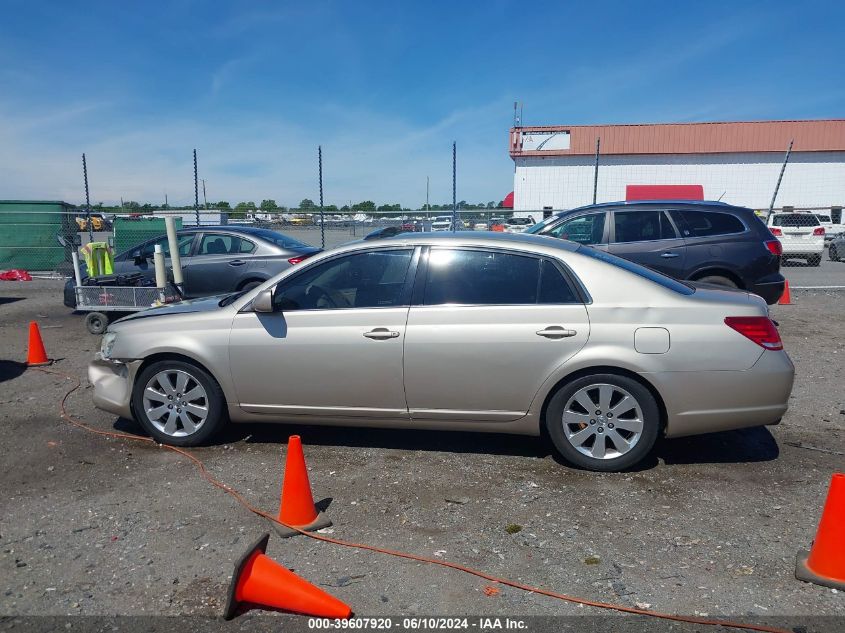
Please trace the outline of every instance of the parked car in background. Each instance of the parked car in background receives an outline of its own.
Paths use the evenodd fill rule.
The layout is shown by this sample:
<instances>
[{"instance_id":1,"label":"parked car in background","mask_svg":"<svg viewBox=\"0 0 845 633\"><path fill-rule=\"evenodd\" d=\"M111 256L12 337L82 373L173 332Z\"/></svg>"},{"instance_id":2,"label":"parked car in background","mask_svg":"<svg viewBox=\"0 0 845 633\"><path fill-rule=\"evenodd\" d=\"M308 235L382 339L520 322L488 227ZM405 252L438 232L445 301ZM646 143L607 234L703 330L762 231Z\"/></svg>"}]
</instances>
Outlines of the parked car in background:
<instances>
[{"instance_id":1,"label":"parked car in background","mask_svg":"<svg viewBox=\"0 0 845 633\"><path fill-rule=\"evenodd\" d=\"M413 227L409 229L404 223L403 225L398 225L383 227L375 230L363 237L364 240L370 240L381 239L398 235L404 233L418 232Z\"/></svg>"},{"instance_id":2,"label":"parked car in background","mask_svg":"<svg viewBox=\"0 0 845 633\"><path fill-rule=\"evenodd\" d=\"M206 443L229 422L281 422L514 433L548 437L559 453L574 466L599 471L618 471L643 461L659 436L682 436L777 423L787 409L795 371L761 297L719 287L693 287L613 255L570 242L527 235L464 232L406 234L374 242L362 241L322 254L247 293L151 309L111 324L103 338L100 356L88 366L95 406L137 421L158 442L182 446Z\"/></svg>"},{"instance_id":3,"label":"parked car in background","mask_svg":"<svg viewBox=\"0 0 845 633\"><path fill-rule=\"evenodd\" d=\"M824 238L825 242L829 242L840 235L845 234L845 224L834 222L830 213L815 213L814 215L817 217L822 226L825 230L825 234Z\"/></svg>"},{"instance_id":4,"label":"parked car in background","mask_svg":"<svg viewBox=\"0 0 845 633\"><path fill-rule=\"evenodd\" d=\"M490 226L488 222L483 220L478 220L473 223L473 230L478 231L485 231L490 230Z\"/></svg>"},{"instance_id":5,"label":"parked car in background","mask_svg":"<svg viewBox=\"0 0 845 633\"><path fill-rule=\"evenodd\" d=\"M630 260L677 279L713 284L746 290L762 297L770 304L776 303L783 292L784 278L780 273L781 244L752 210L718 202L700 201L671 201L661 200L604 203L556 213L528 229L528 233L557 237L580 243Z\"/></svg>"},{"instance_id":6,"label":"parked car in background","mask_svg":"<svg viewBox=\"0 0 845 633\"><path fill-rule=\"evenodd\" d=\"M504 232L511 233L520 233L525 231L536 223L531 219L533 218L513 217L505 221L504 228Z\"/></svg>"},{"instance_id":7,"label":"parked car in background","mask_svg":"<svg viewBox=\"0 0 845 633\"><path fill-rule=\"evenodd\" d=\"M773 235L781 242L783 250L783 259L797 258L806 260L807 264L811 266L819 266L825 246L825 229L816 215L809 213L780 212L771 214L768 219L767 223Z\"/></svg>"},{"instance_id":8,"label":"parked car in background","mask_svg":"<svg viewBox=\"0 0 845 633\"><path fill-rule=\"evenodd\" d=\"M431 227L431 231L453 231L452 222L452 215L447 216L437 216L432 220Z\"/></svg>"},{"instance_id":9,"label":"parked car in background","mask_svg":"<svg viewBox=\"0 0 845 633\"><path fill-rule=\"evenodd\" d=\"M284 270L321 251L321 249L305 244L283 234L267 229L243 226L218 226L180 229L176 234L183 271L185 297L191 298L251 289ZM153 256L155 245L161 245L166 258L166 265L170 269L169 245L165 234L142 243L115 256L114 261L114 274L140 273L153 280L155 275ZM64 289L64 303L69 307L76 307L74 279L69 279Z\"/></svg>"},{"instance_id":10,"label":"parked car in background","mask_svg":"<svg viewBox=\"0 0 845 633\"><path fill-rule=\"evenodd\" d=\"M841 261L845 260L845 233L843 233L834 238L830 243L828 252L830 261Z\"/></svg>"}]
</instances>

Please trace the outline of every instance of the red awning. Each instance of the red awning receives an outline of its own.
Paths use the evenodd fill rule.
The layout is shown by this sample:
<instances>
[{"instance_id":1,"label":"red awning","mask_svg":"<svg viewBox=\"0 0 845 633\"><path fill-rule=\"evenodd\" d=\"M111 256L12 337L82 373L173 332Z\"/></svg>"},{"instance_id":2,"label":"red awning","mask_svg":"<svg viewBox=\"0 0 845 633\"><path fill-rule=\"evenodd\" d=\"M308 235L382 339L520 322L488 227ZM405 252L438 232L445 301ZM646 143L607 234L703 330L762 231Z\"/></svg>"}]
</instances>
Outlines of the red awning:
<instances>
[{"instance_id":1,"label":"red awning","mask_svg":"<svg viewBox=\"0 0 845 633\"><path fill-rule=\"evenodd\" d=\"M514 209L514 192L511 192L504 197L502 204L503 208L510 209Z\"/></svg>"},{"instance_id":2,"label":"red awning","mask_svg":"<svg viewBox=\"0 0 845 633\"><path fill-rule=\"evenodd\" d=\"M630 201L637 200L704 200L703 185L626 185L626 200Z\"/></svg>"}]
</instances>

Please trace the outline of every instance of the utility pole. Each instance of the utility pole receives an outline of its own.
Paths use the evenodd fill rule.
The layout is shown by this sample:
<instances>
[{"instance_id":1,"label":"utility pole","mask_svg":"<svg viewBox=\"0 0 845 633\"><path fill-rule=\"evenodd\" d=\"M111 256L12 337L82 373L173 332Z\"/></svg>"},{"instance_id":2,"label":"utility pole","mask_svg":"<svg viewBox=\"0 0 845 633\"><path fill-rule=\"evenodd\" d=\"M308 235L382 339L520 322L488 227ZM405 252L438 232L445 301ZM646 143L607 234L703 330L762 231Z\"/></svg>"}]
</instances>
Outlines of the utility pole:
<instances>
[{"instance_id":1,"label":"utility pole","mask_svg":"<svg viewBox=\"0 0 845 633\"><path fill-rule=\"evenodd\" d=\"M427 175L426 182L426 208L427 218L430 214L429 194L430 186L430 179Z\"/></svg>"},{"instance_id":2,"label":"utility pole","mask_svg":"<svg viewBox=\"0 0 845 633\"><path fill-rule=\"evenodd\" d=\"M93 242L93 230L91 218L89 186L88 182L86 156L83 152L82 157L83 172L86 201L86 219L89 235L89 242Z\"/></svg>"},{"instance_id":3,"label":"utility pole","mask_svg":"<svg viewBox=\"0 0 845 633\"><path fill-rule=\"evenodd\" d=\"M772 214L775 202L781 183L785 170L787 164L790 156L794 141L794 139L792 139L789 144L779 176L773 194L770 204L769 211L769 215Z\"/></svg>"},{"instance_id":4,"label":"utility pole","mask_svg":"<svg viewBox=\"0 0 845 633\"><path fill-rule=\"evenodd\" d=\"M452 165L452 187L453 191L452 220L452 231L456 232L457 216L456 187L456 142L453 142L453 148L452 156L453 160Z\"/></svg>"},{"instance_id":5,"label":"utility pole","mask_svg":"<svg viewBox=\"0 0 845 633\"><path fill-rule=\"evenodd\" d=\"M325 234L324 211L323 188L322 165L322 155L321 146L318 146L318 170L319 190L320 212L321 240L321 248L325 249Z\"/></svg>"},{"instance_id":6,"label":"utility pole","mask_svg":"<svg viewBox=\"0 0 845 633\"><path fill-rule=\"evenodd\" d=\"M593 204L596 204L597 200L597 193L598 171L599 162L600 144L600 137L597 137L596 142L595 162L594 171L594 181L593 200Z\"/></svg>"},{"instance_id":7,"label":"utility pole","mask_svg":"<svg viewBox=\"0 0 845 633\"><path fill-rule=\"evenodd\" d=\"M194 208L195 212L196 226L200 226L200 218L198 198L198 183L197 160L197 156L196 149L193 149L194 182L195 194L195 201Z\"/></svg>"},{"instance_id":8,"label":"utility pole","mask_svg":"<svg viewBox=\"0 0 845 633\"><path fill-rule=\"evenodd\" d=\"M207 211L208 207L208 206L206 194L206 180L201 178L202 182L203 195L204 203L204 207Z\"/></svg>"},{"instance_id":9,"label":"utility pole","mask_svg":"<svg viewBox=\"0 0 845 633\"><path fill-rule=\"evenodd\" d=\"M165 201L164 205L165 209L167 209L169 208L168 201L168 196L166 192L165 193Z\"/></svg>"}]
</instances>

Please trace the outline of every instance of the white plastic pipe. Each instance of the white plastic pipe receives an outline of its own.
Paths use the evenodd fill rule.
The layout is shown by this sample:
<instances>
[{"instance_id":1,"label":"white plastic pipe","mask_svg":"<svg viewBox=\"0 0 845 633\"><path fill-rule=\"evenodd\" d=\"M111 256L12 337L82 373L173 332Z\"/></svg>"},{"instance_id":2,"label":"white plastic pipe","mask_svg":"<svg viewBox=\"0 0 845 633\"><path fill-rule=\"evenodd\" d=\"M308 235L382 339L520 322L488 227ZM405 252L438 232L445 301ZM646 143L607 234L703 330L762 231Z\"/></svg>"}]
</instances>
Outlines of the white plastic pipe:
<instances>
[{"instance_id":1,"label":"white plastic pipe","mask_svg":"<svg viewBox=\"0 0 845 633\"><path fill-rule=\"evenodd\" d=\"M166 216L165 219L166 230L172 267L174 283L181 289L183 283L183 279L180 254L178 248L178 241L176 232L175 221L172 216Z\"/></svg>"},{"instance_id":2,"label":"white plastic pipe","mask_svg":"<svg viewBox=\"0 0 845 633\"><path fill-rule=\"evenodd\" d=\"M72 253L72 260L73 264L75 281L77 286L82 286L81 272L78 253L74 250Z\"/></svg>"},{"instance_id":3,"label":"white plastic pipe","mask_svg":"<svg viewBox=\"0 0 845 633\"><path fill-rule=\"evenodd\" d=\"M164 289L166 286L166 271L164 254L160 244L156 244L154 247L154 261L156 284L157 288Z\"/></svg>"}]
</instances>

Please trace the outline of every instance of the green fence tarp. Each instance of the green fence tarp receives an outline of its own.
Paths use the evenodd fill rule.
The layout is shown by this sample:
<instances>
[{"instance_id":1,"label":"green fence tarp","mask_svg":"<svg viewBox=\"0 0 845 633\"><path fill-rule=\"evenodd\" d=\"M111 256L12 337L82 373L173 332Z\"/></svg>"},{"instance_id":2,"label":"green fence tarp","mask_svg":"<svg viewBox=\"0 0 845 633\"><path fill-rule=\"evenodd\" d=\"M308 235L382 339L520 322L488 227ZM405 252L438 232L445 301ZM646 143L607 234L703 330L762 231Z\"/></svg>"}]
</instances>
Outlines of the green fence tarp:
<instances>
[{"instance_id":1,"label":"green fence tarp","mask_svg":"<svg viewBox=\"0 0 845 633\"><path fill-rule=\"evenodd\" d=\"M118 218L113 221L114 237L114 250L115 254L121 253L149 239L166 234L165 218ZM177 231L182 228L182 218L174 218Z\"/></svg>"}]
</instances>

